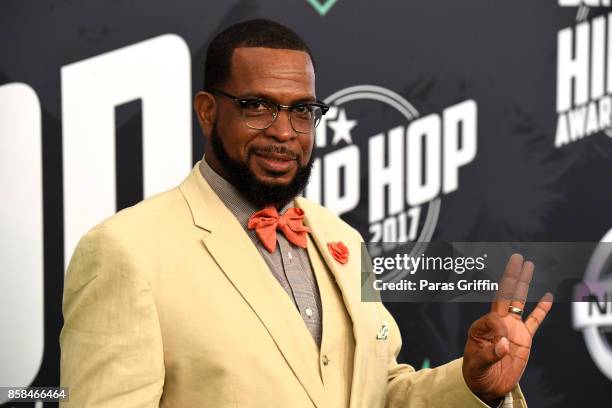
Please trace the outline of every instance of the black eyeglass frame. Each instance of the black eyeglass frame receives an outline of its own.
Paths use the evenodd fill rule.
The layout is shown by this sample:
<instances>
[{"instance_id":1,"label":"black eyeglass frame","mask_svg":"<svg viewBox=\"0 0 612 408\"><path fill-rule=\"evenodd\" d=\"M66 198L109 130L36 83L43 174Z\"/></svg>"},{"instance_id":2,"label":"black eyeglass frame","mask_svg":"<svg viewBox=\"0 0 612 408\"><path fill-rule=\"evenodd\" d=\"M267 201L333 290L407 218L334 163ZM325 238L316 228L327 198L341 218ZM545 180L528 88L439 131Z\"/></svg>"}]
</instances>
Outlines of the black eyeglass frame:
<instances>
[{"instance_id":1,"label":"black eyeglass frame","mask_svg":"<svg viewBox=\"0 0 612 408\"><path fill-rule=\"evenodd\" d=\"M291 113L294 109L305 106L315 106L321 109L321 116L325 115L329 109L330 106L318 100L315 102L298 103L294 105L284 105L260 98L240 98L215 88L210 88L205 90L210 93L221 95L233 100L238 103L241 109L244 109L247 104L255 102L262 103L267 106L272 106L276 107L276 112L271 112L273 116L271 123L262 128L254 127L248 124L243 115L243 120L245 121L245 125L253 129L260 130L264 130L270 127L276 121L278 114L282 109L286 109L289 113L290 123L294 131L304 134L312 132L312 130L306 131L301 131L296 129L291 119L292 118ZM320 117L319 120L314 124L313 129L317 127L320 122Z\"/></svg>"}]
</instances>

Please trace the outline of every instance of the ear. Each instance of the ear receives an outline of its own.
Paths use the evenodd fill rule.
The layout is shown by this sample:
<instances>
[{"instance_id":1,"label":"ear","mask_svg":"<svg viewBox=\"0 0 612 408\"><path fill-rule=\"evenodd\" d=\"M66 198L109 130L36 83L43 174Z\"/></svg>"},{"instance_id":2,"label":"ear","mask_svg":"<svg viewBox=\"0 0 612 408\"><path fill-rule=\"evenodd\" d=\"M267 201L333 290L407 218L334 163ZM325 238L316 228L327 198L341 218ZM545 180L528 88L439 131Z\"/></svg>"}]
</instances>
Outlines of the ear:
<instances>
[{"instance_id":1,"label":"ear","mask_svg":"<svg viewBox=\"0 0 612 408\"><path fill-rule=\"evenodd\" d=\"M216 116L216 101L213 95L207 92L201 91L196 94L194 101L194 109L204 136L208 139L211 133Z\"/></svg>"}]
</instances>

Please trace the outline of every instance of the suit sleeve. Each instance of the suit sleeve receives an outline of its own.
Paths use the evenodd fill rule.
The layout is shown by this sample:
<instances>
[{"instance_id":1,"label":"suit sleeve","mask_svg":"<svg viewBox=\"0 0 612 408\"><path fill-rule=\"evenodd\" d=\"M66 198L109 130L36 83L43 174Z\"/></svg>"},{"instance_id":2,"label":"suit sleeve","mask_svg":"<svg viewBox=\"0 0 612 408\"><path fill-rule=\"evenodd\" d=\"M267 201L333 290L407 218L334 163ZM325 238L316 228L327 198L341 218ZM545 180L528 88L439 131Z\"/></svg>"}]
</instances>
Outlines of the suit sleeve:
<instances>
[{"instance_id":1,"label":"suit sleeve","mask_svg":"<svg viewBox=\"0 0 612 408\"><path fill-rule=\"evenodd\" d=\"M448 407L477 408L491 408L473 394L465 382L462 371L463 358L457 359L433 369L422 369L417 371L410 365L397 363L397 358L402 346L402 341L399 328L393 317L384 306L380 299L379 293L371 291L374 275L370 270L361 289L367 288L370 297L377 300L381 320L387 322L390 326L388 341L388 375L385 407L390 408L425 407L437 408ZM525 401L518 384L505 400L511 402L513 408L527 408ZM361 255L367 257L367 265L372 264L367 251ZM355 230L356 235L362 245L364 241L360 234Z\"/></svg>"},{"instance_id":2,"label":"suit sleeve","mask_svg":"<svg viewBox=\"0 0 612 408\"><path fill-rule=\"evenodd\" d=\"M401 347L401 339L398 326L391 315L380 302L380 307L384 320L391 323L391 327L388 344L390 349L389 354L386 407L390 408L421 407L449 407L458 406L468 408L490 408L473 394L465 382L462 372L462 358L457 359L433 369L422 369L417 371L409 365L397 363L396 359ZM526 403L518 385L511 394L514 408L527 408Z\"/></svg>"},{"instance_id":3,"label":"suit sleeve","mask_svg":"<svg viewBox=\"0 0 612 408\"><path fill-rule=\"evenodd\" d=\"M103 227L98 227L83 237L76 249L67 272L64 288L63 305L64 325L60 336L61 356L61 386L69 388L69 401L62 407L158 407L162 393L165 373L164 369L162 339L155 305L149 283L139 272L128 245L122 243Z\"/></svg>"}]
</instances>

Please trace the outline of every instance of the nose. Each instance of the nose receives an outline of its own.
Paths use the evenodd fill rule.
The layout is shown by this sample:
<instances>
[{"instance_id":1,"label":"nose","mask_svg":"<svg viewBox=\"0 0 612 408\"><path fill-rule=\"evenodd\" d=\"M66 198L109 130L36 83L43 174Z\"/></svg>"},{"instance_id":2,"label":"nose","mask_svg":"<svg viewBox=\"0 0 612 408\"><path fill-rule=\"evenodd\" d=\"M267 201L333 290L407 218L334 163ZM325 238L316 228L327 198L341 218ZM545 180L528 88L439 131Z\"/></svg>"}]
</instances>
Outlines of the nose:
<instances>
[{"instance_id":1,"label":"nose","mask_svg":"<svg viewBox=\"0 0 612 408\"><path fill-rule=\"evenodd\" d=\"M266 130L266 135L275 139L280 142L285 142L293 139L298 136L291 124L289 111L286 109L280 109L275 120Z\"/></svg>"}]
</instances>

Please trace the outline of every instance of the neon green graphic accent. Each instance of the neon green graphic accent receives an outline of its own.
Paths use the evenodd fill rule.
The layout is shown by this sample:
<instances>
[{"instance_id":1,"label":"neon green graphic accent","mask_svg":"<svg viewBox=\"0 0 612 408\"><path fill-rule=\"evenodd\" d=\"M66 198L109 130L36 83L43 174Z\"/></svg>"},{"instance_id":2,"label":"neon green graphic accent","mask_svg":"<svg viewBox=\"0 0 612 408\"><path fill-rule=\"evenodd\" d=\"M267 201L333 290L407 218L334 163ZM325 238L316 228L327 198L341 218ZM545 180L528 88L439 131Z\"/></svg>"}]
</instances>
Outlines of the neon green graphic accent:
<instances>
[{"instance_id":1,"label":"neon green graphic accent","mask_svg":"<svg viewBox=\"0 0 612 408\"><path fill-rule=\"evenodd\" d=\"M321 16L324 16L334 5L337 1L338 0L307 0L315 9Z\"/></svg>"},{"instance_id":2,"label":"neon green graphic accent","mask_svg":"<svg viewBox=\"0 0 612 408\"><path fill-rule=\"evenodd\" d=\"M423 369L424 368L431 368L430 362L429 358L426 357L424 360L421 368Z\"/></svg>"}]
</instances>

